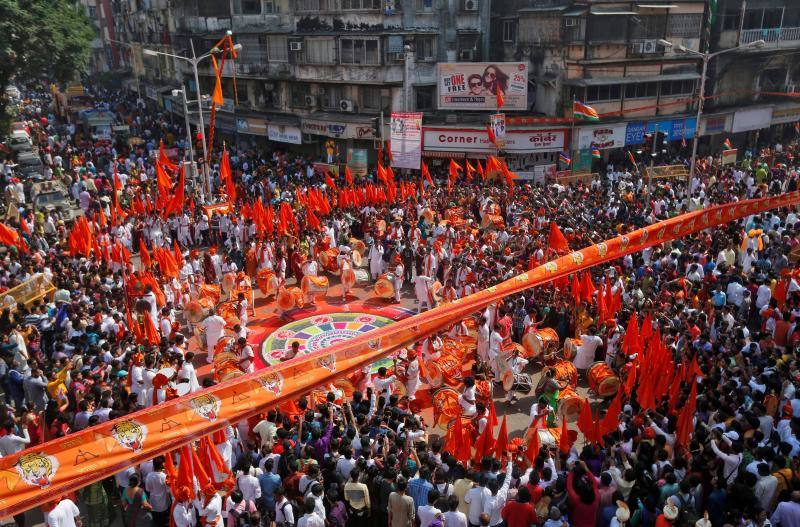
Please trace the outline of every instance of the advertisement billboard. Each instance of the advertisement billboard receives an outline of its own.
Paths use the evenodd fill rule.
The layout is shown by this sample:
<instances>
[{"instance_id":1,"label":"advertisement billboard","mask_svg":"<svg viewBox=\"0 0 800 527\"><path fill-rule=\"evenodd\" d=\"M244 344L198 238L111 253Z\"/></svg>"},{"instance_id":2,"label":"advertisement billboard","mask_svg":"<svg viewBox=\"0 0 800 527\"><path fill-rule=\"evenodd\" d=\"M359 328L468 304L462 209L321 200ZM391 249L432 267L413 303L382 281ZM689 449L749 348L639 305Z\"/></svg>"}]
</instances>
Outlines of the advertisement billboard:
<instances>
[{"instance_id":1,"label":"advertisement billboard","mask_svg":"<svg viewBox=\"0 0 800 527\"><path fill-rule=\"evenodd\" d=\"M421 165L422 145L422 113L411 113L393 112L391 116L390 137L390 143L392 158L392 168L419 169Z\"/></svg>"},{"instance_id":2,"label":"advertisement billboard","mask_svg":"<svg viewBox=\"0 0 800 527\"><path fill-rule=\"evenodd\" d=\"M620 124L614 124L586 127L582 127L577 130L578 141L577 148L581 150L588 149L601 149L619 148L625 145L627 126L624 122Z\"/></svg>"},{"instance_id":3,"label":"advertisement billboard","mask_svg":"<svg viewBox=\"0 0 800 527\"><path fill-rule=\"evenodd\" d=\"M490 143L486 129L465 129L433 128L425 127L423 135L425 151L464 152L473 152L496 153L496 147ZM503 148L504 152L520 154L543 152L555 152L564 150L568 129L546 129L514 130L506 130Z\"/></svg>"},{"instance_id":4,"label":"advertisement billboard","mask_svg":"<svg viewBox=\"0 0 800 527\"><path fill-rule=\"evenodd\" d=\"M368 151L365 149L347 149L347 164L351 170L352 174L356 176L362 176L367 174L368 162Z\"/></svg>"},{"instance_id":5,"label":"advertisement billboard","mask_svg":"<svg viewBox=\"0 0 800 527\"><path fill-rule=\"evenodd\" d=\"M438 63L438 109L469 110L497 110L497 89L502 91L505 103L503 110L527 110L528 74L527 63L470 63Z\"/></svg>"}]
</instances>

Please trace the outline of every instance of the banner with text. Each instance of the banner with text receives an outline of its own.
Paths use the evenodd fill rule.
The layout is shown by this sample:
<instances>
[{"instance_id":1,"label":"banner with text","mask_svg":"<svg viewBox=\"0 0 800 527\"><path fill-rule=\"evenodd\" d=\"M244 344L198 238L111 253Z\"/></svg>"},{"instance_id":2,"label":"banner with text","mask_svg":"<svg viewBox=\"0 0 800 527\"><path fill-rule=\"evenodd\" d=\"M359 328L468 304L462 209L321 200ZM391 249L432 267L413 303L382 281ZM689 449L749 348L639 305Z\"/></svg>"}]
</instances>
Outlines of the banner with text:
<instances>
[{"instance_id":1,"label":"banner with text","mask_svg":"<svg viewBox=\"0 0 800 527\"><path fill-rule=\"evenodd\" d=\"M623 123L614 124L586 127L582 127L577 130L577 149L583 150L620 148L625 145L627 125Z\"/></svg>"},{"instance_id":2,"label":"banner with text","mask_svg":"<svg viewBox=\"0 0 800 527\"><path fill-rule=\"evenodd\" d=\"M425 151L466 152L495 153L497 148L489 141L487 129L465 129L433 128L425 127L423 130L424 146ZM522 153L555 152L564 150L568 131L563 129L507 130L505 136L503 150L508 153Z\"/></svg>"},{"instance_id":3,"label":"banner with text","mask_svg":"<svg viewBox=\"0 0 800 527\"><path fill-rule=\"evenodd\" d=\"M419 169L421 165L422 147L422 113L412 112L414 113L392 112L390 130L390 143L392 158L392 168Z\"/></svg>"},{"instance_id":4,"label":"banner with text","mask_svg":"<svg viewBox=\"0 0 800 527\"><path fill-rule=\"evenodd\" d=\"M468 62L464 63L438 63L438 109L487 110L497 110L497 90L501 90L504 96L504 110L527 110L528 76L528 63L481 63Z\"/></svg>"}]
</instances>

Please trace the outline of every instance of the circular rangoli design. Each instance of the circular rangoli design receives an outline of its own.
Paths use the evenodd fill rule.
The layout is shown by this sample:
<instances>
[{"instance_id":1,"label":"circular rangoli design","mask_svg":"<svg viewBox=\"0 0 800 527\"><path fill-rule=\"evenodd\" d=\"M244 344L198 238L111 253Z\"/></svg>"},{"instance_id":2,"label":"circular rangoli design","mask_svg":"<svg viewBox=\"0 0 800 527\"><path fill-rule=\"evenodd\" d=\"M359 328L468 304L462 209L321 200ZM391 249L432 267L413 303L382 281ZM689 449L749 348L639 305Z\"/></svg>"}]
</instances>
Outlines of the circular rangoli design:
<instances>
[{"instance_id":1,"label":"circular rangoli design","mask_svg":"<svg viewBox=\"0 0 800 527\"><path fill-rule=\"evenodd\" d=\"M308 354L326 348L372 330L387 326L395 321L390 318L374 314L342 312L317 315L291 322L281 327L268 336L262 346L262 356L265 363L271 365L278 363L285 352L290 349L293 342L299 342L300 354ZM402 313L401 318L408 313Z\"/></svg>"}]
</instances>

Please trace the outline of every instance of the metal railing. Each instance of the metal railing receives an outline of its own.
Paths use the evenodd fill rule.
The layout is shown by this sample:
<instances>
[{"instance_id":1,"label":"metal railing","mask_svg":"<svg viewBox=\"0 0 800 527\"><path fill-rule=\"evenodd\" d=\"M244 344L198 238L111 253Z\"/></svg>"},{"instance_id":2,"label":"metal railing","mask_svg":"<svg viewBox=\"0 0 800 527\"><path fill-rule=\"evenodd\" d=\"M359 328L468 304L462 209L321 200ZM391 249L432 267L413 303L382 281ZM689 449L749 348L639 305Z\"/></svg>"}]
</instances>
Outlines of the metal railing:
<instances>
[{"instance_id":1,"label":"metal railing","mask_svg":"<svg viewBox=\"0 0 800 527\"><path fill-rule=\"evenodd\" d=\"M748 44L759 40L763 40L768 43L772 43L800 41L800 27L786 27L782 28L770 28L742 30L740 37L740 45Z\"/></svg>"}]
</instances>

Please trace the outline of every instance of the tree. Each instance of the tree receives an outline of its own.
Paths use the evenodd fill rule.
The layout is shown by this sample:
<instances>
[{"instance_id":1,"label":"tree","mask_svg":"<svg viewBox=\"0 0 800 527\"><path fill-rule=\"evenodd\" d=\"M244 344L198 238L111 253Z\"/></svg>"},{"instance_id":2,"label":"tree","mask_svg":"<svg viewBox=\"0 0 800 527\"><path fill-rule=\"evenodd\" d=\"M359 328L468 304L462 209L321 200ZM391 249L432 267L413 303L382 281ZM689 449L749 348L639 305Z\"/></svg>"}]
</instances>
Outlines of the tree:
<instances>
[{"instance_id":1,"label":"tree","mask_svg":"<svg viewBox=\"0 0 800 527\"><path fill-rule=\"evenodd\" d=\"M23 83L44 78L53 83L64 83L74 78L85 69L88 62L90 43L96 35L81 5L70 0L0 0L0 86L4 89L13 78ZM4 113L7 101L4 92L0 93L0 114Z\"/></svg>"}]
</instances>

